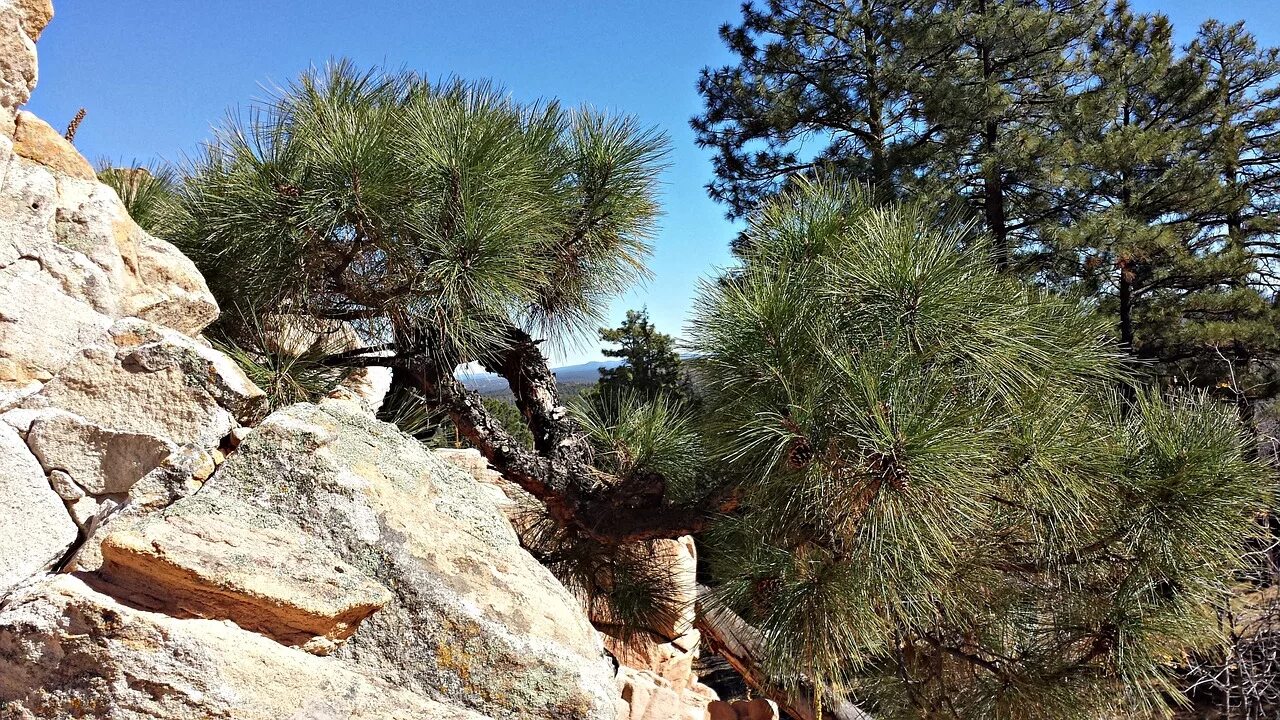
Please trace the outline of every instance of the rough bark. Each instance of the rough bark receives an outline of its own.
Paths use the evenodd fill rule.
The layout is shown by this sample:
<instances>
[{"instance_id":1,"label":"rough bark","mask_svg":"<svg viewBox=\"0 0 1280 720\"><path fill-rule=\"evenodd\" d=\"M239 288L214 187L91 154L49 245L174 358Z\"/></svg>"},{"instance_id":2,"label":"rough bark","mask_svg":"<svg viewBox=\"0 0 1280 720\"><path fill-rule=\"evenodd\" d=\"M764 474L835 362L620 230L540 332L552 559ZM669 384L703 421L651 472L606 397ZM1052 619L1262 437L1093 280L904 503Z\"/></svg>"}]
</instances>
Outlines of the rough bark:
<instances>
[{"instance_id":1,"label":"rough bark","mask_svg":"<svg viewBox=\"0 0 1280 720\"><path fill-rule=\"evenodd\" d=\"M715 514L731 508L737 498L729 492L700 505L688 507L671 504L664 499L661 479L641 478L623 481L593 467L587 442L559 400L554 376L534 341L519 328L510 327L505 347L485 358L482 364L506 379L535 438L535 449L524 448L486 409L479 394L466 388L454 375L455 364L424 353L386 357L333 356L332 363L345 366L385 365L395 369L397 384L411 386L448 414L462 435L484 455L493 468L540 500L556 522L600 543L617 544L695 534L705 529Z\"/></svg>"}]
</instances>

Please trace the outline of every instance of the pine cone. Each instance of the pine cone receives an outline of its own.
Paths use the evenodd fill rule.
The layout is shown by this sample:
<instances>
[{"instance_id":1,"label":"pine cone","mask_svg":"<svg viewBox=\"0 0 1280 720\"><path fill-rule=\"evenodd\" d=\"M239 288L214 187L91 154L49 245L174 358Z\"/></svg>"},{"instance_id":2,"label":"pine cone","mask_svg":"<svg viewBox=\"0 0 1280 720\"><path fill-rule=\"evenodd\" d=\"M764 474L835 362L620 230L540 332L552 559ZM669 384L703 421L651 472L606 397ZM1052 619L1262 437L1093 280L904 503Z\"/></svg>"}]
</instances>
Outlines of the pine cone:
<instances>
[{"instance_id":1,"label":"pine cone","mask_svg":"<svg viewBox=\"0 0 1280 720\"><path fill-rule=\"evenodd\" d=\"M809 466L814 461L814 451L811 442L806 437L797 437L789 443L786 453L786 462L789 467L794 470L800 470Z\"/></svg>"}]
</instances>

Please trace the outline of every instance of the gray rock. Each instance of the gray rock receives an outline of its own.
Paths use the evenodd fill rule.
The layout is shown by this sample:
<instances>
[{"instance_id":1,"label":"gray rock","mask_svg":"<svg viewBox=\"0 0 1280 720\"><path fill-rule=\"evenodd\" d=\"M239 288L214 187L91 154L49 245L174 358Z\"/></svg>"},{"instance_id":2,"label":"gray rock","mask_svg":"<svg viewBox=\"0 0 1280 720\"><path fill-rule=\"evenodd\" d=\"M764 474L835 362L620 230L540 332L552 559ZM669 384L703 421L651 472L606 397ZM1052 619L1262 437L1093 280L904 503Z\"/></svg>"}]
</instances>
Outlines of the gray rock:
<instances>
[{"instance_id":1,"label":"gray rock","mask_svg":"<svg viewBox=\"0 0 1280 720\"><path fill-rule=\"evenodd\" d=\"M0 597L17 584L48 567L62 556L76 539L78 531L62 501L52 488L39 464L13 428L0 422Z\"/></svg>"},{"instance_id":2,"label":"gray rock","mask_svg":"<svg viewBox=\"0 0 1280 720\"><path fill-rule=\"evenodd\" d=\"M395 600L366 620L338 654L399 686L465 703L479 712L510 718L614 719L616 690L600 641L575 598L520 546L512 528L471 476L450 466L392 426L369 418L360 404L328 400L320 405L298 404L276 412L255 428L201 490L199 496L226 494L292 520L342 558L392 591Z\"/></svg>"},{"instance_id":3,"label":"gray rock","mask_svg":"<svg viewBox=\"0 0 1280 720\"><path fill-rule=\"evenodd\" d=\"M75 484L91 495L127 493L135 483L162 463L177 448L165 439L142 433L121 432L97 426L74 414L62 412L34 421L27 434L27 443L47 473L59 472L68 475Z\"/></svg>"}]
</instances>

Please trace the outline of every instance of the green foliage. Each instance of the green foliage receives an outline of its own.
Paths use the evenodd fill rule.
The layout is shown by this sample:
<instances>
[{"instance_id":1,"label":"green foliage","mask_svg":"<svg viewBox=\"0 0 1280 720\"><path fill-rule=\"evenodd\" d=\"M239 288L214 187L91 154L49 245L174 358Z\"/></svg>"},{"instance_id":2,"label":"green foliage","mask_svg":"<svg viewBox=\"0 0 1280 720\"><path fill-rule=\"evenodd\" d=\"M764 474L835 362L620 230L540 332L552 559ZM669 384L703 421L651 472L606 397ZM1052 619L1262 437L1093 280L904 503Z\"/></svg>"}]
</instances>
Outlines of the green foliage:
<instances>
[{"instance_id":1,"label":"green foliage","mask_svg":"<svg viewBox=\"0 0 1280 720\"><path fill-rule=\"evenodd\" d=\"M625 321L617 328L602 328L598 331L601 341L619 345L618 349L606 348L602 351L606 357L623 358L623 364L614 368L601 368L598 385L602 393L613 394L621 392L634 393L647 398L654 398L663 394L678 398L688 398L691 394L690 384L671 336L658 331L649 320L647 310L628 310Z\"/></svg>"},{"instance_id":2,"label":"green foliage","mask_svg":"<svg viewBox=\"0 0 1280 720\"><path fill-rule=\"evenodd\" d=\"M638 630L673 626L686 610L670 561L657 542L647 541L622 545L603 544L565 531L563 526L551 520L539 506L531 505L520 522L522 544L586 605L590 617L608 626L614 634L627 638Z\"/></svg>"},{"instance_id":3,"label":"green foliage","mask_svg":"<svg viewBox=\"0 0 1280 720\"><path fill-rule=\"evenodd\" d=\"M593 452L593 465L624 483L649 480L663 483L656 490L674 503L689 503L701 498L707 489L704 474L708 465L709 450L697 424L698 419L689 405L671 396L661 394L649 400L638 394L621 391L604 391L576 401L570 408Z\"/></svg>"},{"instance_id":4,"label":"green foliage","mask_svg":"<svg viewBox=\"0 0 1280 720\"><path fill-rule=\"evenodd\" d=\"M1192 392L1165 400L1150 391L1116 394L1132 377L1121 350L1107 339L1106 323L1084 308L1023 287L992 269L987 248L964 223L934 227L931 211L910 205L874 207L866 194L833 181L802 179L752 217L742 264L725 281L704 286L691 334L707 386L708 432L723 436L722 470L742 476L743 511L720 522L709 538L719 600L762 630L770 673L783 685L814 681L834 697L849 693L877 717L1090 718L1129 696L1137 706L1155 706L1170 687L1165 666L1186 648L1215 641L1213 614L1263 504L1268 478L1262 466L1246 458L1235 413Z\"/></svg>"},{"instance_id":5,"label":"green foliage","mask_svg":"<svg viewBox=\"0 0 1280 720\"><path fill-rule=\"evenodd\" d=\"M693 123L700 144L717 150L710 195L727 203L731 216L746 216L758 201L788 187L794 177L817 168L872 182L879 198L930 197L944 206L968 205L980 217L997 265L1045 287L1094 301L1124 345L1168 385L1202 387L1247 407L1280 391L1275 259L1280 248L1275 200L1280 182L1280 50L1261 47L1243 25L1207 21L1187 47L1177 47L1168 17L1134 12L1124 0L958 0L881 4L772 0L763 6L744 6L741 24L722 28L721 35L735 56L732 65L704 71L700 85L707 109Z\"/></svg>"},{"instance_id":6,"label":"green foliage","mask_svg":"<svg viewBox=\"0 0 1280 720\"><path fill-rule=\"evenodd\" d=\"M98 180L116 191L130 217L149 233L162 238L168 237L170 228L166 223L171 216L175 190L178 179L174 170L166 166L124 168L114 166L108 162L102 162L97 173Z\"/></svg>"},{"instance_id":7,"label":"green foliage","mask_svg":"<svg viewBox=\"0 0 1280 720\"><path fill-rule=\"evenodd\" d=\"M353 336L345 328L331 324L321 327L312 319L298 315L245 312L241 309L233 309L223 315L209 331L212 344L233 359L253 383L265 392L272 410L300 402L315 402L339 386L350 370L325 364L325 357L349 349Z\"/></svg>"},{"instance_id":8,"label":"green foliage","mask_svg":"<svg viewBox=\"0 0 1280 720\"><path fill-rule=\"evenodd\" d=\"M417 75L359 71L346 61L306 73L268 104L227 122L186 174L177 192L172 238L201 268L218 298L267 307L286 307L315 317L360 320L359 330L376 342L393 341L406 352L431 352L450 362L463 363L505 345L504 323L533 327L552 338L597 324L602 299L643 275L649 235L657 214L656 183L666 145L664 137L629 120L547 104L521 105L490 84L449 81L434 85Z\"/></svg>"}]
</instances>

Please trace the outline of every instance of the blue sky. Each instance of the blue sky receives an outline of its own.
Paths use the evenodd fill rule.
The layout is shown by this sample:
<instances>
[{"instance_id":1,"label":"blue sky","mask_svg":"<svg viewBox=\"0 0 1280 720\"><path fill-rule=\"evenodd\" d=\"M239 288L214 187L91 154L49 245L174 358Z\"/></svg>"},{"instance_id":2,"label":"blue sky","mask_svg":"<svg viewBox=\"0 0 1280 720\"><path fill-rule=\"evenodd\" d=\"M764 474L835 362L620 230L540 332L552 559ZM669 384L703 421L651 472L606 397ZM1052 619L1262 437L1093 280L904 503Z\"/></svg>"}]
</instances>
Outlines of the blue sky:
<instances>
[{"instance_id":1,"label":"blue sky","mask_svg":"<svg viewBox=\"0 0 1280 720\"><path fill-rule=\"evenodd\" d=\"M699 279L729 263L728 241L736 231L702 189L710 175L709 153L696 148L686 120L702 108L695 84L699 68L731 60L716 34L720 23L738 18L739 0L470 0L449 3L432 0L365 0L359 3L320 0L60 0L55 19L40 39L40 83L28 108L57 127L63 127L82 105L88 111L75 143L91 161L107 158L122 162L178 159L193 149L231 108L265 96L265 87L291 79L310 64L345 55L362 65L406 66L434 77L451 74L496 80L520 99L551 98L630 114L667 132L673 144L670 168L664 178L664 216L651 266L656 279L616 300L609 316L619 320L627 308L647 305L659 329L679 335ZM1133 0L1134 9L1168 13L1183 39L1208 15L1227 21L1243 19L1265 44L1280 44L1280 13L1275 0L1225 0L1211 5L1195 0ZM566 350L553 360L564 365L600 357L592 337Z\"/></svg>"}]
</instances>

